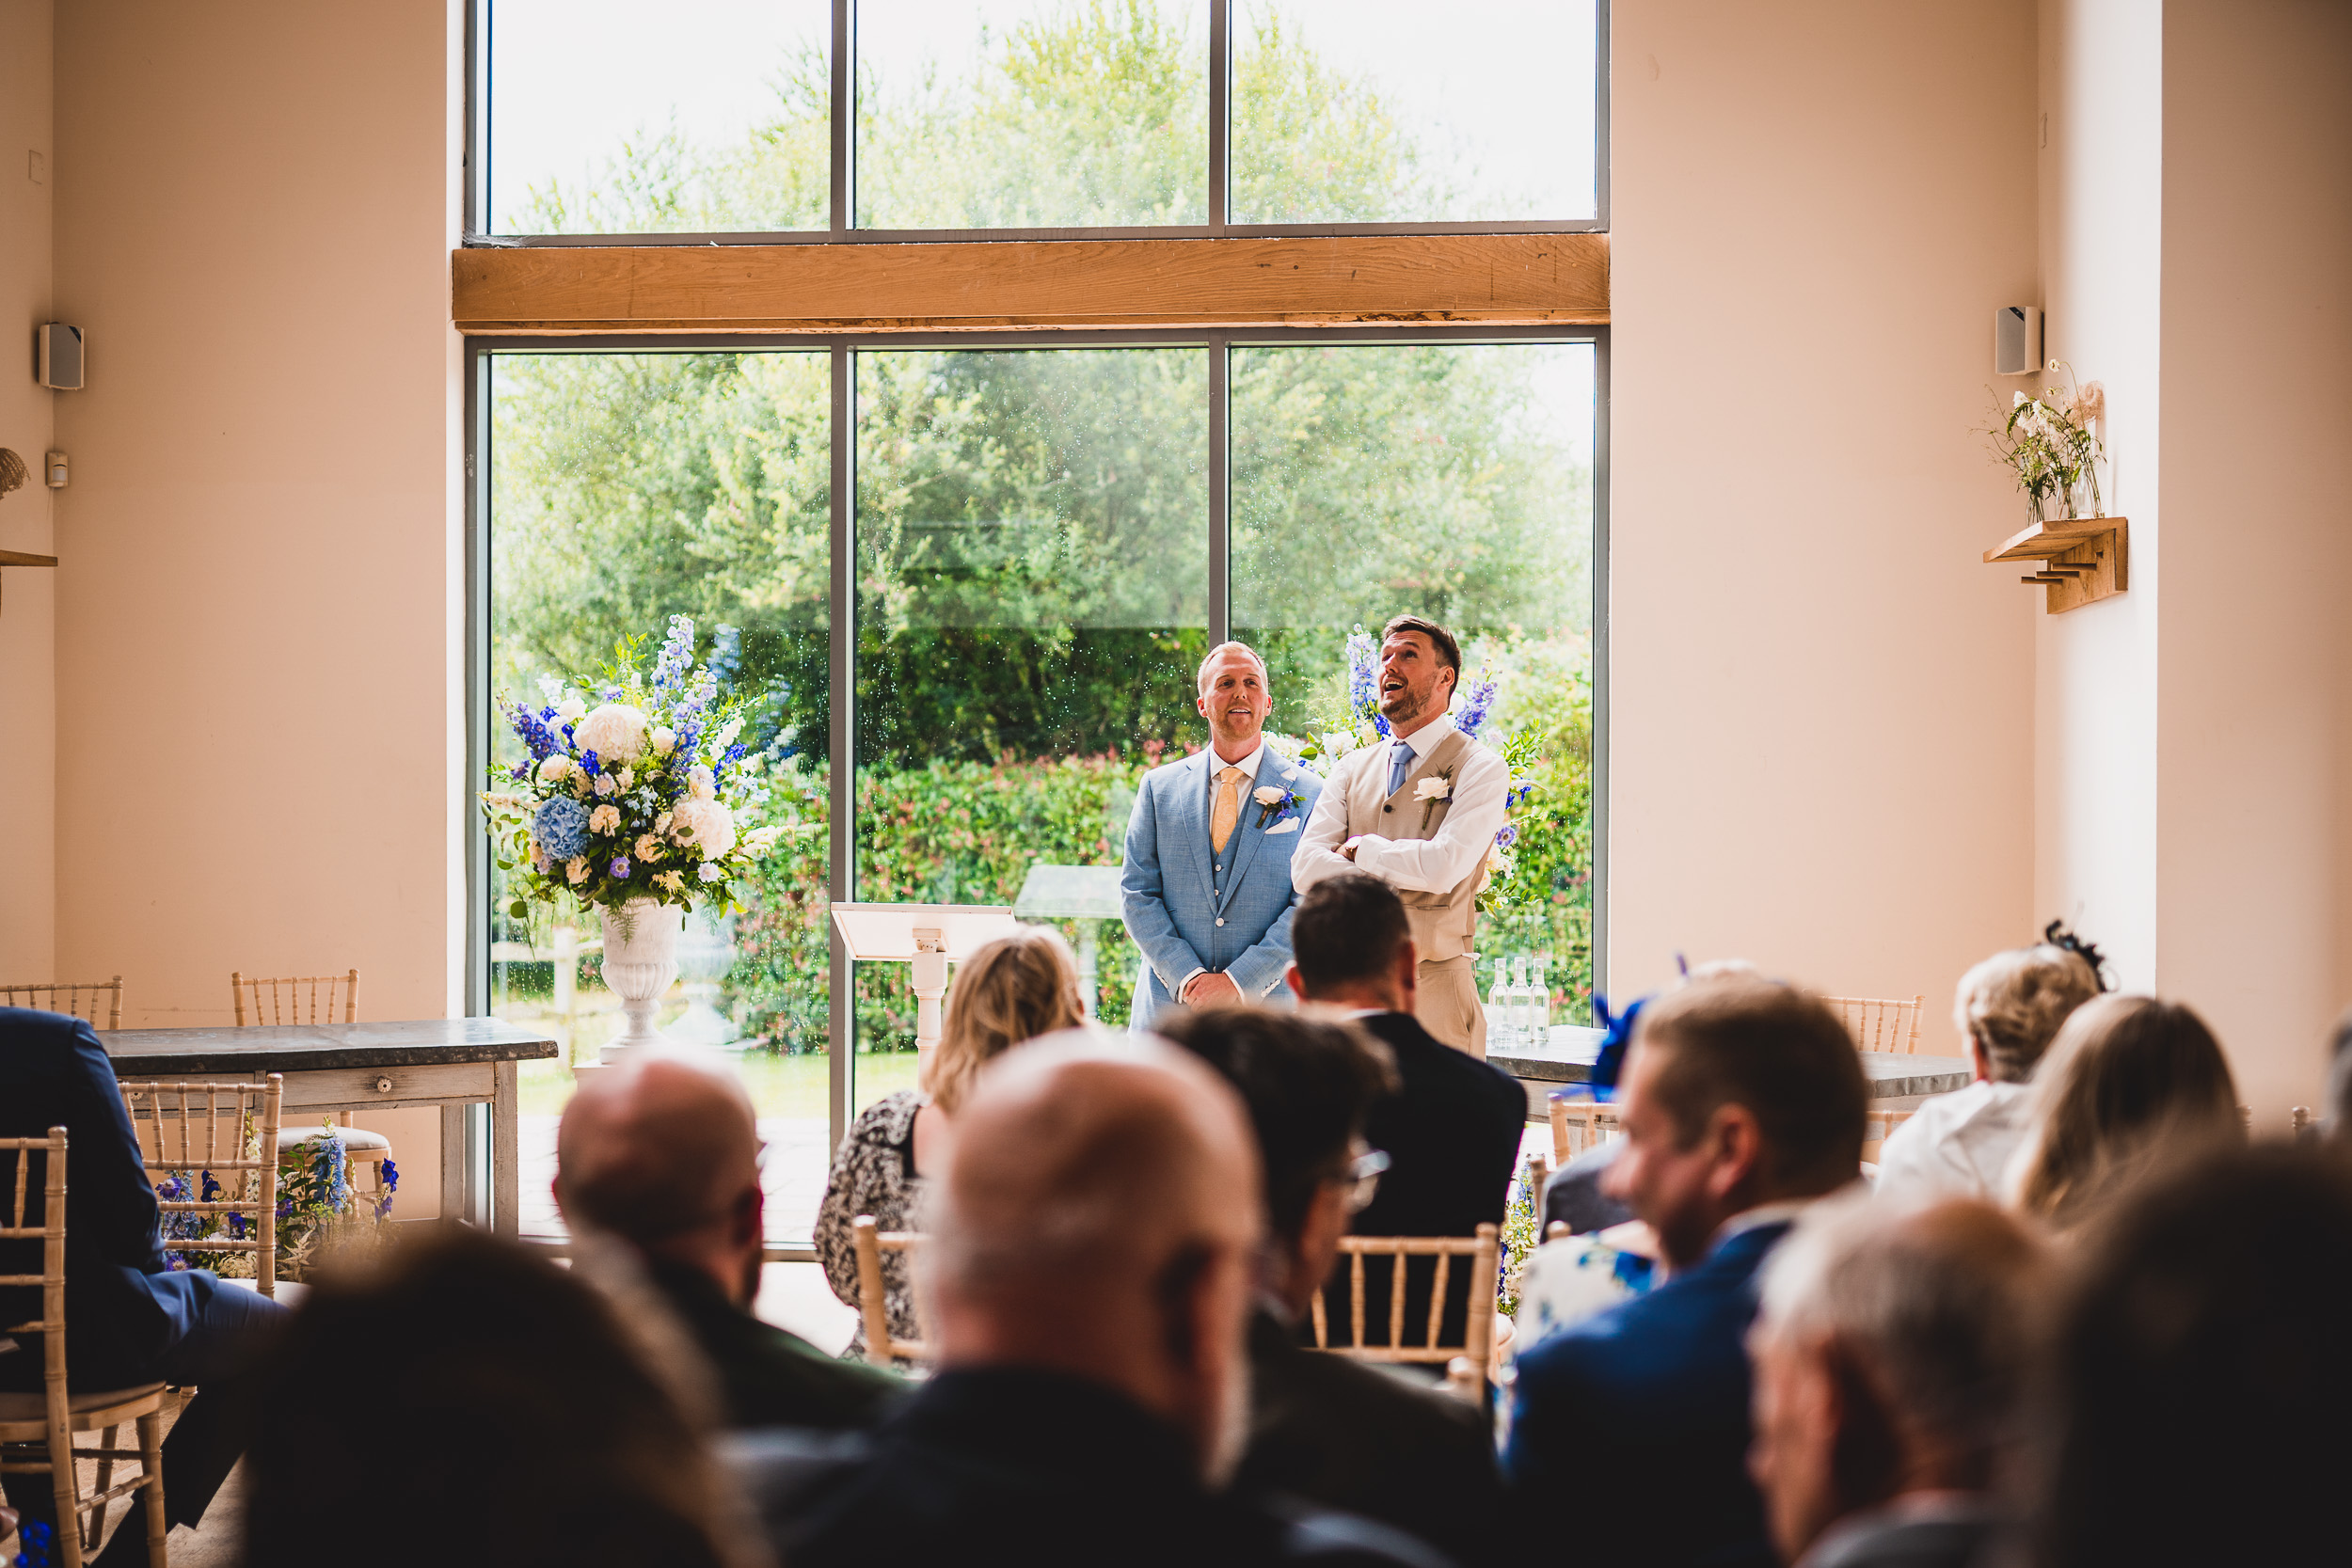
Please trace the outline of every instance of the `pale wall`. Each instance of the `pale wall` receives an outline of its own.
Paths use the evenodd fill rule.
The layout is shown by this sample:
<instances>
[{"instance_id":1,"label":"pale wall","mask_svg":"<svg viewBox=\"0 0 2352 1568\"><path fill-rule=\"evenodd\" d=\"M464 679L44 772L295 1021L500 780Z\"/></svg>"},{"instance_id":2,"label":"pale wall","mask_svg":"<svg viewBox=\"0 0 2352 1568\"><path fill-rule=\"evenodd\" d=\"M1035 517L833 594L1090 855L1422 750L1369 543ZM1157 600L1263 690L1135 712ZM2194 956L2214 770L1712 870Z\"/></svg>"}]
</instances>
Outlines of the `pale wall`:
<instances>
[{"instance_id":1,"label":"pale wall","mask_svg":"<svg viewBox=\"0 0 2352 1568\"><path fill-rule=\"evenodd\" d=\"M1670 975L1674 957L1741 957L1838 993L1929 997L1929 1049L1954 1050L1947 1003L1959 974L1988 952L2026 942L2044 914L2032 894L2032 654L2036 595L1979 555L2015 527L2016 501L1988 454L1994 310L2035 298L2033 6L2027 1L1894 5L1860 0L1756 6L1740 0L1620 0L1613 12L1611 982L1629 996Z\"/></svg>"},{"instance_id":2,"label":"pale wall","mask_svg":"<svg viewBox=\"0 0 2352 1568\"><path fill-rule=\"evenodd\" d=\"M230 972L308 973L358 966L364 1017L439 1017L452 1010L456 814L451 708L454 542L453 371L446 257L453 240L450 20L444 0L337 6L274 0L194 8L164 0L61 8L56 41L58 309L91 333L89 388L59 405L58 432L75 465L57 519L75 568L58 581L57 962L69 970L124 974L132 1026L228 1022ZM429 1112L396 1118L428 1131L413 1155L394 1124L417 1211L434 1172Z\"/></svg>"},{"instance_id":3,"label":"pale wall","mask_svg":"<svg viewBox=\"0 0 2352 1568\"><path fill-rule=\"evenodd\" d=\"M24 487L0 499L0 548L57 555L52 494L42 480L43 454L54 445L54 402L59 395L40 388L34 375L34 329L51 319L52 195L56 188L51 79L53 0L0 0L0 446L18 451L33 473ZM7 853L0 864L0 982L56 980L53 922L56 889L55 801L56 763L55 574L47 569L0 569L0 823L7 827ZM28 156L41 161L37 182Z\"/></svg>"},{"instance_id":4,"label":"pale wall","mask_svg":"<svg viewBox=\"0 0 2352 1568\"><path fill-rule=\"evenodd\" d=\"M2037 621L2036 908L2067 919L2107 952L2121 989L2143 992L2156 986L2157 655L2163 534L2159 510L2159 360L2164 155L2162 10L2140 0L2046 0L2041 17L2040 237L2048 355L2106 388L2106 438L2113 460L2106 499L2110 513L2129 519L2129 590L2117 597Z\"/></svg>"},{"instance_id":5,"label":"pale wall","mask_svg":"<svg viewBox=\"0 0 2352 1568\"><path fill-rule=\"evenodd\" d=\"M2276 1126L2293 1103L2318 1104L2328 1023L2352 995L2352 923L2347 923L2347 747L2352 741L2352 637L2345 630L2352 560L2352 8L2330 0L2168 0L2164 12L2162 439L2166 582L2161 602L2156 959L2159 990L2199 1006L2230 1049L2242 1097Z\"/></svg>"}]
</instances>

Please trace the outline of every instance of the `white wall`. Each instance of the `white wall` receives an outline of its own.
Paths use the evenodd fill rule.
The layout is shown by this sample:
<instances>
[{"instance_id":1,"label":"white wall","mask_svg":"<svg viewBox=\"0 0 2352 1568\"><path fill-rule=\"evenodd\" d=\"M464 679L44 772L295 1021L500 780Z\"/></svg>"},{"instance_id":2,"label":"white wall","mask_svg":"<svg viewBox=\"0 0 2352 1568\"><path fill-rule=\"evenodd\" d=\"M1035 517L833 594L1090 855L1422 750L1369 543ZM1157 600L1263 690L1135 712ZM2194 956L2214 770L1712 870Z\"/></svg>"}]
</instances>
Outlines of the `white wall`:
<instances>
[{"instance_id":1,"label":"white wall","mask_svg":"<svg viewBox=\"0 0 2352 1568\"><path fill-rule=\"evenodd\" d=\"M272 0L195 8L161 0L60 8L56 44L58 309L90 332L89 388L60 404L57 434L75 464L57 518L75 567L58 582L57 961L69 970L124 974L131 1026L229 1022L229 973L307 974L359 967L363 1018L441 1017L453 1008L458 924L455 616L455 341L449 325L448 253L454 240L451 20L445 0L335 6ZM429 1212L432 1113L413 1113L424 1148L402 1160L415 1185L404 1209Z\"/></svg>"},{"instance_id":2,"label":"white wall","mask_svg":"<svg viewBox=\"0 0 2352 1568\"><path fill-rule=\"evenodd\" d=\"M19 452L32 473L25 486L0 499L0 548L58 555L53 497L42 480L43 454L54 445L54 394L40 388L34 376L34 332L52 318L52 209L56 180L52 88L53 0L0 1L0 445ZM0 823L7 826L8 849L0 867L0 982L103 977L96 973L68 977L57 973L53 924L56 891L55 795L56 757L55 575L49 568L0 568Z\"/></svg>"},{"instance_id":3,"label":"white wall","mask_svg":"<svg viewBox=\"0 0 2352 1568\"><path fill-rule=\"evenodd\" d=\"M2038 595L1979 556L2015 526L2016 501L1988 454L1994 310L2034 296L2033 8L2030 0L1887 6L1873 0L1619 0L1613 11L1611 981L1628 996L1659 984L1678 949L1693 959L1738 956L1838 993L1930 997L1930 1049L1956 1049L1947 1016L1953 982L1982 955L2027 941L2043 914L2033 894L2032 655Z\"/></svg>"}]
</instances>

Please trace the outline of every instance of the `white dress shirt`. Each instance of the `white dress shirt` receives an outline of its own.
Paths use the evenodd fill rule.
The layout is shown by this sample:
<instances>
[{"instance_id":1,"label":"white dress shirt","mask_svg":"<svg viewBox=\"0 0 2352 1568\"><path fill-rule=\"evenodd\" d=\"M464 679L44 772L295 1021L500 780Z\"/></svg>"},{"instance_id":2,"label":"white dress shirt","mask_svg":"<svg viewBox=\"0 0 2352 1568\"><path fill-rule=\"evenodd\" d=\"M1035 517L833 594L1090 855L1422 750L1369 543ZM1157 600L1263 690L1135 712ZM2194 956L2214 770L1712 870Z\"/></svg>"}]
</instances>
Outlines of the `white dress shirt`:
<instances>
[{"instance_id":1,"label":"white dress shirt","mask_svg":"<svg viewBox=\"0 0 2352 1568\"><path fill-rule=\"evenodd\" d=\"M1227 768L1240 768L1244 775L1237 787L1237 797L1241 809L1245 813L1252 803L1252 792L1266 752L1265 744L1262 738L1256 748L1239 762L1230 764L1213 751L1209 766L1209 785L1212 818L1220 785L1218 782ZM1182 1002L1184 990L1194 978L1208 972L1202 968L1196 968L1183 978L1176 989L1175 1000ZM1221 888L1222 852L1215 850L1212 840L1212 847ZM1234 832L1238 835L1243 818L1237 815Z\"/></svg>"},{"instance_id":2,"label":"white dress shirt","mask_svg":"<svg viewBox=\"0 0 2352 1568\"><path fill-rule=\"evenodd\" d=\"M1931 1098L1886 1138L1879 1158L1878 1192L1917 1199L1947 1196L1968 1196L1998 1203L2005 1197L2005 1171L2028 1132L2031 1085L1979 1080L1958 1091Z\"/></svg>"},{"instance_id":3,"label":"white dress shirt","mask_svg":"<svg viewBox=\"0 0 2352 1568\"><path fill-rule=\"evenodd\" d=\"M1393 840L1373 832L1354 836L1354 866L1406 891L1445 893L1469 878L1504 823L1511 770L1499 753L1473 741L1454 768L1450 808L1433 838ZM1344 813L1344 788L1326 788L1293 863L1304 859L1315 867L1311 881L1347 867L1335 844L1317 843L1317 826L1326 826L1328 837L1336 840L1339 816ZM1403 738L1413 752L1416 766L1457 726L1447 713ZM1393 741L1373 750L1362 765L1375 767L1385 781L1393 752ZM1341 861L1337 867L1323 863L1328 858Z\"/></svg>"}]
</instances>

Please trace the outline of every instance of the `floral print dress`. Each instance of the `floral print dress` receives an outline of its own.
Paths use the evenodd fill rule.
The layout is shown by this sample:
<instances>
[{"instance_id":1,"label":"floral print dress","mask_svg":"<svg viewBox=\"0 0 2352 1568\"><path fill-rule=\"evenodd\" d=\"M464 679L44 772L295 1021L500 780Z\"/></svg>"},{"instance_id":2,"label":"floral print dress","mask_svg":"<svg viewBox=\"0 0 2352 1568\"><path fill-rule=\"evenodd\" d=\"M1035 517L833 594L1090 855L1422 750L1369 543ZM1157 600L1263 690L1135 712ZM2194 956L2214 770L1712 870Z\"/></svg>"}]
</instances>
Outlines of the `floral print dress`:
<instances>
[{"instance_id":1,"label":"floral print dress","mask_svg":"<svg viewBox=\"0 0 2352 1568\"><path fill-rule=\"evenodd\" d=\"M856 1118L835 1155L814 1229L813 1243L834 1294L849 1307L859 1307L858 1269L851 1225L858 1216L871 1215L882 1232L915 1229L915 1209L923 1184L914 1168L914 1122L929 1098L917 1090L904 1090L877 1101ZM888 1323L893 1338L920 1338L907 1254L884 1253L882 1259ZM868 1348L863 1313L842 1358L863 1360ZM902 1356L896 1364L903 1368L914 1365Z\"/></svg>"}]
</instances>

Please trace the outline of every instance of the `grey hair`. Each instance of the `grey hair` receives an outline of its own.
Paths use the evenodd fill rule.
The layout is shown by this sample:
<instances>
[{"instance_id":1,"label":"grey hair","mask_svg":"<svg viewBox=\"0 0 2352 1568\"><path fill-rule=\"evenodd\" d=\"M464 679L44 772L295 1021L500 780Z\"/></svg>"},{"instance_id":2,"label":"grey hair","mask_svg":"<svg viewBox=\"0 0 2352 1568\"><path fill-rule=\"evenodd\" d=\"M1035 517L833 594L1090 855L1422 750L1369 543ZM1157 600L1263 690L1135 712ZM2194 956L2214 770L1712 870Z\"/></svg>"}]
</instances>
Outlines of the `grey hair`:
<instances>
[{"instance_id":1,"label":"grey hair","mask_svg":"<svg viewBox=\"0 0 2352 1568\"><path fill-rule=\"evenodd\" d=\"M1270 673L1263 658L1256 650L1246 643L1236 641L1228 641L1217 644L1208 651L1196 672L1196 692L1200 689L1210 668L1222 654L1234 649L1246 655L1257 665L1263 682L1270 684Z\"/></svg>"},{"instance_id":2,"label":"grey hair","mask_svg":"<svg viewBox=\"0 0 2352 1568\"><path fill-rule=\"evenodd\" d=\"M2046 943L1997 953L1977 964L1963 976L1955 991L1954 1024L1963 1038L1976 1039L1985 1055L1991 1075L1996 1082L2027 1082L2060 1026L2076 1008L2100 993L2099 976L2078 953Z\"/></svg>"},{"instance_id":3,"label":"grey hair","mask_svg":"<svg viewBox=\"0 0 2352 1568\"><path fill-rule=\"evenodd\" d=\"M2040 1244L2010 1215L1974 1199L1908 1206L1856 1195L1817 1203L1768 1260L1755 1333L1770 1343L1794 1338L1835 1339L1869 1366L1898 1411L1964 1453L1987 1457L2013 1435L2036 1337L2033 1319L2044 1259Z\"/></svg>"}]
</instances>

